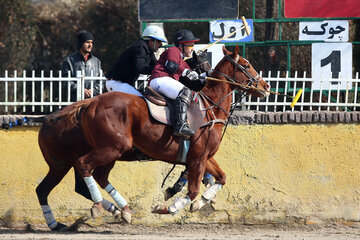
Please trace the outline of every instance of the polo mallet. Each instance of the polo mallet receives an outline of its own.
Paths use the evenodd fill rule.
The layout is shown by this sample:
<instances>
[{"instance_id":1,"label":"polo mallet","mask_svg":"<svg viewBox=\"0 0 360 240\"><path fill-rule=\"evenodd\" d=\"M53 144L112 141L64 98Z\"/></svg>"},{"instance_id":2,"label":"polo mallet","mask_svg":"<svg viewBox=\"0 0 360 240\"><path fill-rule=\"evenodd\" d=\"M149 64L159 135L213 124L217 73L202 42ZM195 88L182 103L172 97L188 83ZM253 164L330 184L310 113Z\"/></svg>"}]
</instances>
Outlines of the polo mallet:
<instances>
[{"instance_id":1,"label":"polo mallet","mask_svg":"<svg viewBox=\"0 0 360 240\"><path fill-rule=\"evenodd\" d=\"M293 100L290 106L292 108L294 107L301 95L303 91L304 90L300 89L299 90L295 96L296 97L294 97L290 95L285 94L271 91L263 89L258 88L253 86L245 85L246 84L237 83L226 81L219 79L210 77L206 77L206 80L209 80L214 81L227 83L239 86L245 88L249 88L260 91L267 92L272 93L270 94L282 95L286 97L292 98Z\"/></svg>"},{"instance_id":2,"label":"polo mallet","mask_svg":"<svg viewBox=\"0 0 360 240\"><path fill-rule=\"evenodd\" d=\"M223 40L228 38L237 32L245 28L246 33L249 37L250 33L250 29L248 25L244 16L242 16L241 19L243 23L243 27L240 28L234 31L212 43L203 48L203 49L196 51L196 55L197 54L209 48L219 42ZM186 57L184 60L191 58L192 57Z\"/></svg>"}]
</instances>

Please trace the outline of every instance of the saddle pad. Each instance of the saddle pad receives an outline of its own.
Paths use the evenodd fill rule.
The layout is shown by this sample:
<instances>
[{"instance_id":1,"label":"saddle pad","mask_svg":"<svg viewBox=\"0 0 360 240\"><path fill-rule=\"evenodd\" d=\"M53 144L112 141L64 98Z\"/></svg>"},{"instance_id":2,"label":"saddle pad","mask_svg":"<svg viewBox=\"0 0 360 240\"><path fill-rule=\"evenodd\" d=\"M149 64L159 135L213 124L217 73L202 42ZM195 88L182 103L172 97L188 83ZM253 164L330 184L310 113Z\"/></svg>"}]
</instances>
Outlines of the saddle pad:
<instances>
[{"instance_id":1,"label":"saddle pad","mask_svg":"<svg viewBox=\"0 0 360 240\"><path fill-rule=\"evenodd\" d=\"M171 113L168 107L164 106L159 106L151 102L145 98L144 98L146 102L150 113L153 118L160 122L171 126L171 119L172 121Z\"/></svg>"},{"instance_id":2,"label":"saddle pad","mask_svg":"<svg viewBox=\"0 0 360 240\"><path fill-rule=\"evenodd\" d=\"M173 122L174 122L171 110L168 106L159 106L151 102L145 98L144 98L149 110L151 116L156 120L167 125L173 126ZM187 114L188 118L189 126L191 130L195 131L200 128L203 122L204 115L196 103L192 102L189 107L188 110ZM202 102L200 100L200 107L203 108ZM168 105L172 105L170 104L168 103Z\"/></svg>"}]
</instances>

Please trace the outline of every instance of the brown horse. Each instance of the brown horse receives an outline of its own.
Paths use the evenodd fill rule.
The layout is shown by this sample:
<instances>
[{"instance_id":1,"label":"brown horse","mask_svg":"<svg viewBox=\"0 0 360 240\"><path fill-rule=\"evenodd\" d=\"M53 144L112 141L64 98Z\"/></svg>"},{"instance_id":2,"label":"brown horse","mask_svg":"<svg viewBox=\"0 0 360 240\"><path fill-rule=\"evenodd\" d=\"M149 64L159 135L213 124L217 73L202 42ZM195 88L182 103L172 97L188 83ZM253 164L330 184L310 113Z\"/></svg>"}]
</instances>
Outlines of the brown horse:
<instances>
[{"instance_id":1,"label":"brown horse","mask_svg":"<svg viewBox=\"0 0 360 240\"><path fill-rule=\"evenodd\" d=\"M95 204L92 209L95 215L102 207L102 197L94 180L107 191L122 210L124 220L130 222L131 215L130 210L125 200L108 181L108 176L116 160L129 161L135 160L133 146L151 158L175 164L177 157L177 151L183 139L172 135L173 131L172 127L159 123L150 116L145 102L141 97L119 92L111 92L92 98L77 102L47 117L42 126L39 133L39 145L46 161L49 166L49 172L36 190L46 220L51 230L58 230L66 226L55 221L47 202L47 198L52 189L58 184L70 169L73 166L85 181L89 189L91 197ZM230 83L209 82L201 91L200 95L205 103L205 111L204 123L190 140L190 146L186 162L189 171L188 178L188 192L186 198L178 198L169 208L165 206L157 207L153 212L160 213L170 213L174 214L195 198L199 194L200 183L205 171L213 175L217 182L201 196L204 202L191 207L193 211L200 207L203 203L208 202L225 183L226 179L225 174L213 158L219 147L221 139L223 124L229 116L229 112L231 108L231 93L237 89L259 97L265 97L269 95L260 89L267 90L271 87L261 78L248 61L238 55L239 50L238 45L233 53L223 49L225 56L215 68L212 77L221 79ZM242 89L235 85L229 84L234 82L256 86L258 90L248 88ZM62 126L61 130L51 127L60 122ZM156 149L162 149L162 151L153 151Z\"/></svg>"}]
</instances>

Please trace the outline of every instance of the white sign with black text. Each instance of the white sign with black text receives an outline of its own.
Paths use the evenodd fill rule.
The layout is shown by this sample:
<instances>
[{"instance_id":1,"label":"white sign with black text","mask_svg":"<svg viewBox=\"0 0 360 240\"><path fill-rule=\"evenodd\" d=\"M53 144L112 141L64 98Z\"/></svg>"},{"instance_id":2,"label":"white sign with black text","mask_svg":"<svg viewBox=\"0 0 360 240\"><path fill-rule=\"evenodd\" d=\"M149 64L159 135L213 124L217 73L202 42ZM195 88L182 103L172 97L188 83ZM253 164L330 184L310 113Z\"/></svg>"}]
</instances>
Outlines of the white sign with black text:
<instances>
[{"instance_id":1,"label":"white sign with black text","mask_svg":"<svg viewBox=\"0 0 360 240\"><path fill-rule=\"evenodd\" d=\"M229 36L219 42L246 42L253 41L253 20L251 19L246 19L246 21L249 27L250 33L249 37L246 33L246 31L243 23L241 19L238 19L234 20L216 20L210 21L210 25L209 40L211 42L215 42L225 37L225 36Z\"/></svg>"},{"instance_id":2,"label":"white sign with black text","mask_svg":"<svg viewBox=\"0 0 360 240\"><path fill-rule=\"evenodd\" d=\"M208 53L208 59L210 64L212 68L213 69L224 56L222 49L224 45L225 44L215 44L208 48L207 55ZM194 50L197 51L203 49L209 45L206 44L195 44L194 46Z\"/></svg>"},{"instance_id":3,"label":"white sign with black text","mask_svg":"<svg viewBox=\"0 0 360 240\"><path fill-rule=\"evenodd\" d=\"M316 22L299 22L299 40L321 40L329 42L349 42L349 22L345 20L326 20L328 21Z\"/></svg>"},{"instance_id":4,"label":"white sign with black text","mask_svg":"<svg viewBox=\"0 0 360 240\"><path fill-rule=\"evenodd\" d=\"M328 89L336 89L345 90L347 87L346 78L352 78L352 43L312 43L312 70L313 86L313 90ZM336 79L340 79L337 81L328 81L329 78Z\"/></svg>"}]
</instances>

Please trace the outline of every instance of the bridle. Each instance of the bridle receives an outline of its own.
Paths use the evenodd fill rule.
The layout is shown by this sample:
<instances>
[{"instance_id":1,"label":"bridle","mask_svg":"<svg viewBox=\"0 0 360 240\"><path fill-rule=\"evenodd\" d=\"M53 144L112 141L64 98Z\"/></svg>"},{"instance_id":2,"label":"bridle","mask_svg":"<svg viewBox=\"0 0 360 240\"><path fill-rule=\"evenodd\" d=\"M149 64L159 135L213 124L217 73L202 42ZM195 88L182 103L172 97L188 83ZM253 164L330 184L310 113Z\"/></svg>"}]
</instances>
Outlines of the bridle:
<instances>
[{"instance_id":1,"label":"bridle","mask_svg":"<svg viewBox=\"0 0 360 240\"><path fill-rule=\"evenodd\" d=\"M232 82L236 83L235 78L236 80L236 73L238 69L242 71L248 78L248 84L245 84L251 86L255 81L256 85L257 88L261 78L259 74L258 74L254 77L246 68L237 62L238 61L240 56L238 54L235 60L228 55L225 55L225 58L229 61L234 65L234 78L231 77L223 73L216 70L215 71L219 74L226 78L228 80ZM246 58L245 60L247 61Z\"/></svg>"},{"instance_id":2,"label":"bridle","mask_svg":"<svg viewBox=\"0 0 360 240\"><path fill-rule=\"evenodd\" d=\"M208 60L205 61L201 63L195 65L197 66L193 69L197 72L200 73L204 72L204 69L211 69L211 68L210 64Z\"/></svg>"},{"instance_id":3,"label":"bridle","mask_svg":"<svg viewBox=\"0 0 360 240\"><path fill-rule=\"evenodd\" d=\"M237 100L234 104L233 103L229 112L224 109L220 104L236 90L236 88L229 93L217 102L214 102L200 90L199 95L203 98L205 106L207 105L204 111L210 110L210 112L213 118L214 119L202 125L201 127L211 125L210 130L215 123L221 123L225 124L225 128L222 135L224 135L228 122L221 119L217 119L213 111L213 108L217 107L223 111L227 117L227 119L232 115L234 110L236 106L247 93L246 93L245 89L240 92L240 95ZM246 85L251 86L255 82L257 87L262 77L258 74L254 76L243 66L240 64L238 62L240 56L238 54L235 60L228 55L225 55L225 59L231 62L234 66L234 78L217 70L213 71L222 76L227 80L234 83L237 83L236 78L236 74L239 69L243 73L248 77Z\"/></svg>"},{"instance_id":4,"label":"bridle","mask_svg":"<svg viewBox=\"0 0 360 240\"><path fill-rule=\"evenodd\" d=\"M238 69L248 77L247 82L248 83L244 85L252 86L255 81L257 88L261 78L262 77L258 74L254 77L245 67L238 63L240 57L238 54L235 60L228 55L225 55L225 59L231 62L234 66L234 77L230 77L230 76L217 70L214 70L214 72L222 76L227 80L234 83L237 83L236 78L236 74ZM200 91L200 95L201 95L213 104L214 105L208 108L209 109L210 109L216 106L220 108L227 116L228 117L230 116L228 112L221 107L220 104L223 101L235 91L235 89L234 89L224 97L216 103L214 102L210 99L204 94ZM236 104L247 94L244 90L240 92L240 96L237 101Z\"/></svg>"}]
</instances>

